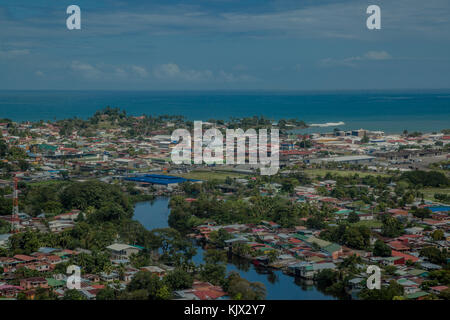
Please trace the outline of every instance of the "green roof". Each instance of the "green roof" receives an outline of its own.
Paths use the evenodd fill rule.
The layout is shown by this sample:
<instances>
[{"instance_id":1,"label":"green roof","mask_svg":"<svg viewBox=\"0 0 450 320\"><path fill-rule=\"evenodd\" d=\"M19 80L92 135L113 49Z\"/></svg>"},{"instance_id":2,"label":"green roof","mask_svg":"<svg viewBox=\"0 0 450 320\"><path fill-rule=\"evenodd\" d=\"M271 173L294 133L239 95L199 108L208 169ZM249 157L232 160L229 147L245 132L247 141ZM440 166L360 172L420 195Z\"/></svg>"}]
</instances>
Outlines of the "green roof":
<instances>
[{"instance_id":1,"label":"green roof","mask_svg":"<svg viewBox=\"0 0 450 320\"><path fill-rule=\"evenodd\" d=\"M414 269L407 271L407 273L412 275L417 276L423 274L427 274L429 273L425 270L417 269Z\"/></svg>"},{"instance_id":2,"label":"green roof","mask_svg":"<svg viewBox=\"0 0 450 320\"><path fill-rule=\"evenodd\" d=\"M47 144L41 144L40 143L39 148L45 150L49 150L54 151L58 149L56 148L58 147Z\"/></svg>"},{"instance_id":3,"label":"green roof","mask_svg":"<svg viewBox=\"0 0 450 320\"><path fill-rule=\"evenodd\" d=\"M295 234L297 235L294 235L294 237L300 240L305 241L310 237L308 236L303 235L299 234Z\"/></svg>"},{"instance_id":4,"label":"green roof","mask_svg":"<svg viewBox=\"0 0 450 320\"><path fill-rule=\"evenodd\" d=\"M339 251L341 248L341 246L337 244L333 243L323 248L322 249L327 252L331 254L334 252Z\"/></svg>"},{"instance_id":5,"label":"green roof","mask_svg":"<svg viewBox=\"0 0 450 320\"><path fill-rule=\"evenodd\" d=\"M428 295L428 293L427 292L420 291L416 292L405 296L409 299L416 299L420 297L422 297Z\"/></svg>"},{"instance_id":6,"label":"green roof","mask_svg":"<svg viewBox=\"0 0 450 320\"><path fill-rule=\"evenodd\" d=\"M315 243L321 248L323 248L330 245L332 243L325 240L320 239L313 236L310 236L306 241L310 243Z\"/></svg>"},{"instance_id":7,"label":"green roof","mask_svg":"<svg viewBox=\"0 0 450 320\"><path fill-rule=\"evenodd\" d=\"M342 209L333 213L338 214L350 214L348 213L352 212L352 210L346 209Z\"/></svg>"},{"instance_id":8,"label":"green roof","mask_svg":"<svg viewBox=\"0 0 450 320\"><path fill-rule=\"evenodd\" d=\"M65 285L65 281L59 280L57 280L53 278L46 278L47 281L49 286L54 287L60 287Z\"/></svg>"}]
</instances>

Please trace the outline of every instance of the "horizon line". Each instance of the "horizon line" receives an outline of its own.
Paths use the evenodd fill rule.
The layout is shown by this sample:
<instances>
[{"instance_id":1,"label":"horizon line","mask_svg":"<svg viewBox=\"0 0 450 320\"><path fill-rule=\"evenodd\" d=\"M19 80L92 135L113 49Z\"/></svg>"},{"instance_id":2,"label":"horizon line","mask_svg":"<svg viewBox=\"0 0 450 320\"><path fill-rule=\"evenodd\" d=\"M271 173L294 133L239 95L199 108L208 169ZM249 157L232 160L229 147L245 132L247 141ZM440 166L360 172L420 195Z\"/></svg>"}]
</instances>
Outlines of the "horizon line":
<instances>
[{"instance_id":1,"label":"horizon line","mask_svg":"<svg viewBox=\"0 0 450 320\"><path fill-rule=\"evenodd\" d=\"M0 89L0 92L44 92L42 91L51 92L152 92L156 93L167 92L282 92L302 92L306 93L311 92L384 92L395 92L418 91L427 92L438 91L450 91L450 87L448 88L403 88L381 89L162 89L158 90L150 89L149 90L143 89Z\"/></svg>"}]
</instances>

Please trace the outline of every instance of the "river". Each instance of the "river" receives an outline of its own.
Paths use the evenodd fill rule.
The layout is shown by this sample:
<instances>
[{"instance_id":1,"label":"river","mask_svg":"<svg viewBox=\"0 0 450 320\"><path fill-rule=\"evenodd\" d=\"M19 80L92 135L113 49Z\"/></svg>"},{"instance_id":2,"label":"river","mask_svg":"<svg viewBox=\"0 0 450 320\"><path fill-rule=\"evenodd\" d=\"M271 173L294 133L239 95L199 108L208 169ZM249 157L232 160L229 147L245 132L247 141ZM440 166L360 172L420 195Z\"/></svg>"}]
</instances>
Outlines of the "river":
<instances>
[{"instance_id":1,"label":"river","mask_svg":"<svg viewBox=\"0 0 450 320\"><path fill-rule=\"evenodd\" d=\"M267 292L266 299L271 300L332 300L336 298L326 295L318 290L315 286L306 284L305 281L286 275L278 270L273 271L265 269L257 268L247 260L235 257L227 262L227 272L238 271L243 278L253 282L260 282L265 285ZM168 217L170 213L170 209L168 208L169 198L158 198L151 202L142 202L136 204L133 217L149 230L168 227ZM203 249L197 245L197 254L193 257L194 262L199 264L203 262Z\"/></svg>"}]
</instances>

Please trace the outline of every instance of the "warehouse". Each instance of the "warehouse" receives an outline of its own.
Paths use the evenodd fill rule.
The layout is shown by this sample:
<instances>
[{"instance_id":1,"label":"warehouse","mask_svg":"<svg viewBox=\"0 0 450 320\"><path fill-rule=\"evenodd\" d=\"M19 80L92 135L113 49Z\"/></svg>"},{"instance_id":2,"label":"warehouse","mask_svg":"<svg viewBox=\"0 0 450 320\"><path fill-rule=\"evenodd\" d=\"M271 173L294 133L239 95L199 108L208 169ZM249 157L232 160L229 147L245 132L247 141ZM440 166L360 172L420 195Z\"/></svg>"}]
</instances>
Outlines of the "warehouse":
<instances>
[{"instance_id":1,"label":"warehouse","mask_svg":"<svg viewBox=\"0 0 450 320\"><path fill-rule=\"evenodd\" d=\"M182 177L163 175L151 174L147 174L145 175L133 177L128 177L124 178L124 180L155 185L159 185L166 186L170 185L172 186L177 185L180 183L186 182L188 181L193 182L197 182L201 180L199 180L187 179Z\"/></svg>"},{"instance_id":2,"label":"warehouse","mask_svg":"<svg viewBox=\"0 0 450 320\"><path fill-rule=\"evenodd\" d=\"M329 162L350 163L356 164L363 163L369 163L371 162L376 158L372 156L360 155L355 155L353 156L347 156L335 157L325 158L309 159L305 160L305 163L316 163Z\"/></svg>"}]
</instances>

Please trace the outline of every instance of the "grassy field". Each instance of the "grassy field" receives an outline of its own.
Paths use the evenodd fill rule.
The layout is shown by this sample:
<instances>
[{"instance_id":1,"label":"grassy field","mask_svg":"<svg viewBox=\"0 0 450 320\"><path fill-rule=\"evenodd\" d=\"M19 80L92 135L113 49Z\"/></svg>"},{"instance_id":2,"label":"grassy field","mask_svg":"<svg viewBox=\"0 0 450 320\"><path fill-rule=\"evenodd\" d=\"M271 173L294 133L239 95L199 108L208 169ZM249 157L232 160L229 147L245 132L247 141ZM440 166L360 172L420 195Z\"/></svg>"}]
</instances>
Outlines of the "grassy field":
<instances>
[{"instance_id":1,"label":"grassy field","mask_svg":"<svg viewBox=\"0 0 450 320\"><path fill-rule=\"evenodd\" d=\"M432 188L428 187L430 188L424 188L419 191L424 194L424 198L428 200L432 200L436 201L435 197L434 199L434 194L438 193L441 194L450 194L450 188Z\"/></svg>"},{"instance_id":2,"label":"grassy field","mask_svg":"<svg viewBox=\"0 0 450 320\"><path fill-rule=\"evenodd\" d=\"M226 177L235 178L242 178L246 176L243 174L236 173L230 172L208 171L193 171L186 174L182 174L181 176L185 178L191 179L195 179L207 181L214 180L225 181Z\"/></svg>"},{"instance_id":3,"label":"grassy field","mask_svg":"<svg viewBox=\"0 0 450 320\"><path fill-rule=\"evenodd\" d=\"M366 172L358 171L342 170L320 169L305 169L304 172L309 175L313 177L315 177L319 175L321 176L325 176L328 172L334 175L345 176L354 176L352 175L357 174L361 177L372 176L382 176L386 177L390 175L384 173Z\"/></svg>"}]
</instances>

